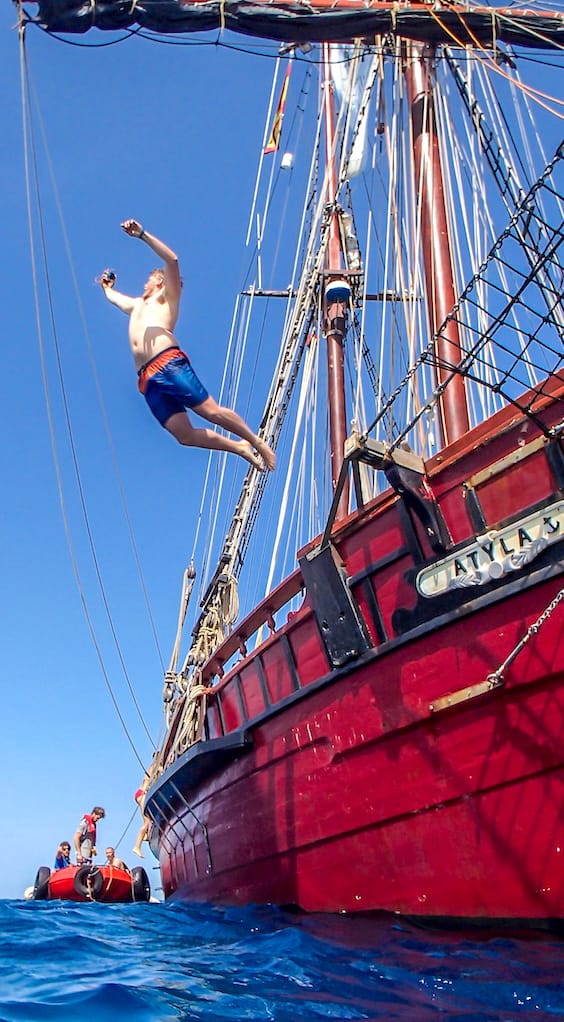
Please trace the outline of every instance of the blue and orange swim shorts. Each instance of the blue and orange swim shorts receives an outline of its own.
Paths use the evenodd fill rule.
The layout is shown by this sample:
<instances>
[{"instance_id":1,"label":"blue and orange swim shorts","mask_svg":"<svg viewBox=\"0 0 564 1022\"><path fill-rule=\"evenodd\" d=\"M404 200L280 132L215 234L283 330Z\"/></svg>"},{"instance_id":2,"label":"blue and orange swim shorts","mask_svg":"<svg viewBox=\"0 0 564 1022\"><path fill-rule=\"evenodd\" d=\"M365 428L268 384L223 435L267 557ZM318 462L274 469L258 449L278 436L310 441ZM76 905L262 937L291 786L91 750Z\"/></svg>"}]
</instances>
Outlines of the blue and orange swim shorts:
<instances>
[{"instance_id":1,"label":"blue and orange swim shorts","mask_svg":"<svg viewBox=\"0 0 564 1022\"><path fill-rule=\"evenodd\" d=\"M138 373L138 387L154 415L163 427L170 417L189 408L196 408L210 396L194 371L186 354L177 345L165 349L142 366Z\"/></svg>"}]
</instances>

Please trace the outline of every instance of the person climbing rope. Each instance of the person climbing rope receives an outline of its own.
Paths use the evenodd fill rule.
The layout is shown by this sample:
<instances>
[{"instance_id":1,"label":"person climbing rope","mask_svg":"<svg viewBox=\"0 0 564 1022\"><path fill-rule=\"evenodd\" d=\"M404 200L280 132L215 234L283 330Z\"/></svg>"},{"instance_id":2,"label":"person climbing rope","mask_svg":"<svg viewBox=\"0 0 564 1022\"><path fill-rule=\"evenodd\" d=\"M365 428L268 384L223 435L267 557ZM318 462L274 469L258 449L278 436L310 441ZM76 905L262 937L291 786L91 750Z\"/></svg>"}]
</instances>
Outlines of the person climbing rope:
<instances>
[{"instance_id":1,"label":"person climbing rope","mask_svg":"<svg viewBox=\"0 0 564 1022\"><path fill-rule=\"evenodd\" d=\"M275 468L275 454L265 441L253 432L243 419L233 410L218 405L198 379L186 354L182 352L173 333L177 322L182 285L177 256L166 244L150 233L135 219L127 219L120 225L128 236L143 240L164 263L164 267L150 272L141 297L129 297L115 289L116 274L108 270L101 274L100 283L107 299L129 317L129 340L138 376L138 385L153 414L164 428L172 434L181 445L224 451L239 455L260 471ZM197 428L192 425L186 409L190 409L202 418L236 435L241 439L235 440L207 428Z\"/></svg>"}]
</instances>

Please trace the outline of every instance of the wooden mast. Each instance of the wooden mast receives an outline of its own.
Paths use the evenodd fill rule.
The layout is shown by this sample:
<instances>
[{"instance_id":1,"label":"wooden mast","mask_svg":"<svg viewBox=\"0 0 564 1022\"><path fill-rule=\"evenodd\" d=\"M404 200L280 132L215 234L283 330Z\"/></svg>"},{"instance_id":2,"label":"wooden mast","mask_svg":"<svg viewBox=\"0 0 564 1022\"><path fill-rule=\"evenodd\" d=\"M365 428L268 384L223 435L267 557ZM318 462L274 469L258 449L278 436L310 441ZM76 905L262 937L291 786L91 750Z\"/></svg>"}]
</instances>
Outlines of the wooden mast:
<instances>
[{"instance_id":1,"label":"wooden mast","mask_svg":"<svg viewBox=\"0 0 564 1022\"><path fill-rule=\"evenodd\" d=\"M346 328L347 305L342 301L329 301L324 293L324 316L327 347L331 458L331 471L333 494L336 488L344 455L344 445L347 434L344 367L344 343ZM334 208L337 188L335 161L335 124L333 90L330 57L330 43L323 43L324 93L324 116L326 147L327 206L332 211L329 232L329 240L325 262L325 288L332 277L337 277L343 274L342 255L338 215ZM349 512L349 483L347 479L343 488L335 517L338 521Z\"/></svg>"},{"instance_id":2,"label":"wooden mast","mask_svg":"<svg viewBox=\"0 0 564 1022\"><path fill-rule=\"evenodd\" d=\"M424 44L412 43L408 45L406 79L412 120L416 183L421 210L421 238L431 331L434 336L452 309L456 301L444 190L428 56ZM440 401L443 447L468 432L469 427L468 408L464 380L456 374L446 387ZM439 364L436 371L439 385L449 376L449 366L456 365L462 356L458 323L452 319L437 339L436 350Z\"/></svg>"}]
</instances>

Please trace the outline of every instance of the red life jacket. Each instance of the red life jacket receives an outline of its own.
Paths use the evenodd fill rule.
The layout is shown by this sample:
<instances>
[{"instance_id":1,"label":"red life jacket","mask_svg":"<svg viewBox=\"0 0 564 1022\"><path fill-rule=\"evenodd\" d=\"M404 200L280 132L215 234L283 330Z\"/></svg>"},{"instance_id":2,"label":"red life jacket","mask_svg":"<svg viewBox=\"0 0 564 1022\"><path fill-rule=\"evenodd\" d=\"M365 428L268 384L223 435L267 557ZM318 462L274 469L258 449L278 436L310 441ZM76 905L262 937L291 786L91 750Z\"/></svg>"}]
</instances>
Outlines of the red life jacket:
<instances>
[{"instance_id":1,"label":"red life jacket","mask_svg":"<svg viewBox=\"0 0 564 1022\"><path fill-rule=\"evenodd\" d=\"M88 835L91 839L92 842L95 846L96 840L96 825L91 815L85 813L83 818L87 821L88 831Z\"/></svg>"}]
</instances>

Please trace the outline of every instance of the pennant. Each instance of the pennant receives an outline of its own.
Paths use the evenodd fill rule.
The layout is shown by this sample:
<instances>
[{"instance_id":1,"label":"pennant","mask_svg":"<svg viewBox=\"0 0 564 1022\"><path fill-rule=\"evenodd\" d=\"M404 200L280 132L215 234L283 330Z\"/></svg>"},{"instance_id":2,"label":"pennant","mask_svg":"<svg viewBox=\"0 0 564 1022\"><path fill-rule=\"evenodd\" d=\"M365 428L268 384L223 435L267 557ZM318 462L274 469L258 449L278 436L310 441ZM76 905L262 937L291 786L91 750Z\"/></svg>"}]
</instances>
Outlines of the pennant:
<instances>
[{"instance_id":1,"label":"pennant","mask_svg":"<svg viewBox=\"0 0 564 1022\"><path fill-rule=\"evenodd\" d=\"M275 113L269 138L266 146L264 150L264 154L272 153L278 150L280 142L283 118L285 109L291 66L291 62L289 62L284 79L281 93L278 105Z\"/></svg>"}]
</instances>

